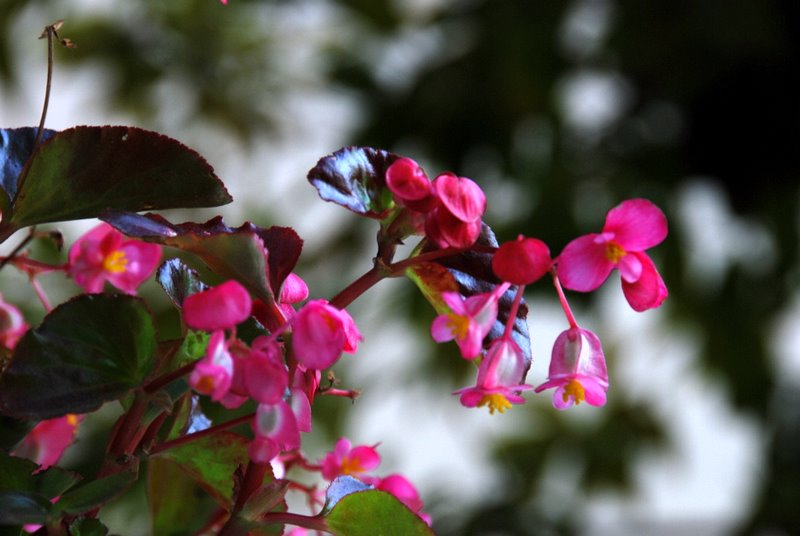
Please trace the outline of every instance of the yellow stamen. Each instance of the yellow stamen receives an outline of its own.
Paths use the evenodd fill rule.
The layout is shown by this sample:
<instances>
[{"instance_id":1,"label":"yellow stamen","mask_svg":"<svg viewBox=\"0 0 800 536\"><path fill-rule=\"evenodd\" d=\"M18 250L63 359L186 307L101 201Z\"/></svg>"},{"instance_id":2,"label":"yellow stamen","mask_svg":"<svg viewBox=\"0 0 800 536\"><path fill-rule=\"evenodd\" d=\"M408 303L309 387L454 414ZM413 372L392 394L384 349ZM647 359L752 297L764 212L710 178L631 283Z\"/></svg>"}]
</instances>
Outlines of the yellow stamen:
<instances>
[{"instance_id":1,"label":"yellow stamen","mask_svg":"<svg viewBox=\"0 0 800 536\"><path fill-rule=\"evenodd\" d=\"M450 329L455 339L461 340L466 338L467 336L469 325L469 318L461 315L451 313L447 315L448 320L447 325Z\"/></svg>"},{"instance_id":2,"label":"yellow stamen","mask_svg":"<svg viewBox=\"0 0 800 536\"><path fill-rule=\"evenodd\" d=\"M78 415L74 414L67 414L66 416L66 420L68 424L72 426L76 426L78 423Z\"/></svg>"},{"instance_id":3,"label":"yellow stamen","mask_svg":"<svg viewBox=\"0 0 800 536\"><path fill-rule=\"evenodd\" d=\"M488 406L489 412L493 415L497 411L502 414L508 409L512 407L512 405L504 395L497 393L493 393L484 396L478 404L478 407Z\"/></svg>"},{"instance_id":4,"label":"yellow stamen","mask_svg":"<svg viewBox=\"0 0 800 536\"><path fill-rule=\"evenodd\" d=\"M359 460L348 457L345 457L342 462L341 469L342 474L355 475L363 473L364 469L361 464Z\"/></svg>"},{"instance_id":5,"label":"yellow stamen","mask_svg":"<svg viewBox=\"0 0 800 536\"><path fill-rule=\"evenodd\" d=\"M585 400L585 389L577 380L573 379L565 386L563 392L562 396L564 403L568 402L570 397L573 399L575 405L579 404Z\"/></svg>"},{"instance_id":6,"label":"yellow stamen","mask_svg":"<svg viewBox=\"0 0 800 536\"><path fill-rule=\"evenodd\" d=\"M195 386L195 390L203 394L209 394L213 392L214 388L214 377L207 375L201 377Z\"/></svg>"},{"instance_id":7,"label":"yellow stamen","mask_svg":"<svg viewBox=\"0 0 800 536\"><path fill-rule=\"evenodd\" d=\"M103 267L105 271L113 273L120 273L125 271L128 263L128 260L123 250L115 250L105 257L103 263Z\"/></svg>"},{"instance_id":8,"label":"yellow stamen","mask_svg":"<svg viewBox=\"0 0 800 536\"><path fill-rule=\"evenodd\" d=\"M608 260L614 263L618 263L620 259L626 255L627 253L621 246L614 242L608 242L606 245L606 251L605 253Z\"/></svg>"}]
</instances>

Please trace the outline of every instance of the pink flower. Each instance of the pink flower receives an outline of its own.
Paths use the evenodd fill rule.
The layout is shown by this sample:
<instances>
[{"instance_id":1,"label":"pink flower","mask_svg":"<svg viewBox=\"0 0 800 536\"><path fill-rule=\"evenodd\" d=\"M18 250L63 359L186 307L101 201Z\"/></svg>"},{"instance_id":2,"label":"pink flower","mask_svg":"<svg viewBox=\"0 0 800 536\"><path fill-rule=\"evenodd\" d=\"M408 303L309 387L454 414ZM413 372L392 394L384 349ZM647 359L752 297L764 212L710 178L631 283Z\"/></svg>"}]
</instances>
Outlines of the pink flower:
<instances>
[{"instance_id":1,"label":"pink flower","mask_svg":"<svg viewBox=\"0 0 800 536\"><path fill-rule=\"evenodd\" d=\"M77 427L83 418L83 415L68 414L64 416L46 420L39 422L25 437L12 453L13 455L27 458L40 465L39 470L43 470L57 463L65 450L73 441L76 435Z\"/></svg>"},{"instance_id":2,"label":"pink flower","mask_svg":"<svg viewBox=\"0 0 800 536\"><path fill-rule=\"evenodd\" d=\"M550 364L548 380L534 390L538 392L555 386L556 390L553 395L553 406L558 409L565 409L584 401L593 406L603 406L606 402L606 392L609 386L605 358L599 338L591 331L577 327L561 332L554 344Z\"/></svg>"},{"instance_id":3,"label":"pink flower","mask_svg":"<svg viewBox=\"0 0 800 536\"><path fill-rule=\"evenodd\" d=\"M524 379L526 364L524 356L518 345L509 337L502 337L493 341L478 369L478 374L475 386L458 390L453 394L461 394L460 401L466 407L480 407L487 406L492 415L496 411L502 413L514 404L521 404L525 401L523 397L519 395L519 391L530 390L532 386L520 383Z\"/></svg>"},{"instance_id":4,"label":"pink flower","mask_svg":"<svg viewBox=\"0 0 800 536\"><path fill-rule=\"evenodd\" d=\"M262 335L254 340L250 352L240 360L243 369L242 378L247 394L259 403L274 404L282 399L288 386L289 380L288 372L284 363L281 349L273 339Z\"/></svg>"},{"instance_id":5,"label":"pink flower","mask_svg":"<svg viewBox=\"0 0 800 536\"><path fill-rule=\"evenodd\" d=\"M361 335L349 314L332 306L327 301L319 299L307 302L295 315L292 321L292 348L295 356L300 364L307 368L314 369L324 369L333 365L339 358L343 351L352 352L356 350L358 341L361 340Z\"/></svg>"},{"instance_id":6,"label":"pink flower","mask_svg":"<svg viewBox=\"0 0 800 536\"><path fill-rule=\"evenodd\" d=\"M77 240L69 250L69 276L88 293L97 293L102 291L104 282L107 281L117 288L129 294L135 294L137 287L153 273L160 259L161 253L160 246L135 240L125 240L124 236L106 223L101 223Z\"/></svg>"},{"instance_id":7,"label":"pink flower","mask_svg":"<svg viewBox=\"0 0 800 536\"><path fill-rule=\"evenodd\" d=\"M540 240L533 238L526 238L521 235L516 240L503 243L497 250L492 259L492 270L502 280L517 285L526 285L534 282L546 274L552 265L548 246Z\"/></svg>"},{"instance_id":8,"label":"pink flower","mask_svg":"<svg viewBox=\"0 0 800 536\"><path fill-rule=\"evenodd\" d=\"M437 342L443 342L455 340L465 359L472 359L480 354L482 347L482 342L491 329L497 317L499 296L509 287L507 283L496 288L493 292L477 294L465 299L457 292L442 292L442 298L452 312L437 316L431 326L431 336Z\"/></svg>"},{"instance_id":9,"label":"pink flower","mask_svg":"<svg viewBox=\"0 0 800 536\"><path fill-rule=\"evenodd\" d=\"M250 316L252 305L252 300L248 292L241 284L234 280L230 280L217 286L187 297L183 304L183 320L189 328L212 331L232 328L245 320Z\"/></svg>"},{"instance_id":10,"label":"pink flower","mask_svg":"<svg viewBox=\"0 0 800 536\"><path fill-rule=\"evenodd\" d=\"M451 247L462 248L471 246L478 238L481 228L481 218L486 208L486 197L480 186L470 179L463 177L459 177L451 173L443 173L436 177L432 184L433 192L438 202L437 206L426 215L425 229L426 235L440 247Z\"/></svg>"},{"instance_id":11,"label":"pink flower","mask_svg":"<svg viewBox=\"0 0 800 536\"><path fill-rule=\"evenodd\" d=\"M28 330L28 326L24 319L22 314L18 308L12 304L6 303L0 293L0 345L12 351L23 334Z\"/></svg>"},{"instance_id":12,"label":"pink flower","mask_svg":"<svg viewBox=\"0 0 800 536\"><path fill-rule=\"evenodd\" d=\"M291 407L287 402L282 400L275 404L259 404L254 419L251 424L255 437L249 447L249 455L252 460L261 463L266 463L270 461L282 451L300 448L300 429Z\"/></svg>"},{"instance_id":13,"label":"pink flower","mask_svg":"<svg viewBox=\"0 0 800 536\"><path fill-rule=\"evenodd\" d=\"M228 349L228 342L225 338L225 331L219 330L212 333L205 355L195 366L189 378L189 383L193 389L199 393L211 396L213 401L220 401L227 395L231 387L234 371L234 361Z\"/></svg>"},{"instance_id":14,"label":"pink flower","mask_svg":"<svg viewBox=\"0 0 800 536\"><path fill-rule=\"evenodd\" d=\"M424 504L420 497L419 493L413 484L406 478L399 474L392 474L386 477L371 479L371 483L377 489L391 494L422 519L429 525L431 524L431 519L430 515L422 511Z\"/></svg>"},{"instance_id":15,"label":"pink flower","mask_svg":"<svg viewBox=\"0 0 800 536\"><path fill-rule=\"evenodd\" d=\"M336 443L333 451L327 453L322 462L322 476L328 480L332 480L341 475L348 475L359 477L376 468L380 463L381 459L375 447L362 445L353 448L351 442L345 438L340 438Z\"/></svg>"},{"instance_id":16,"label":"pink flower","mask_svg":"<svg viewBox=\"0 0 800 536\"><path fill-rule=\"evenodd\" d=\"M285 280L281 288L278 301L278 306L281 310L285 318L289 320L294 316L295 312L293 304L299 303L307 299L309 294L309 290L305 281L294 273L290 273Z\"/></svg>"},{"instance_id":17,"label":"pink flower","mask_svg":"<svg viewBox=\"0 0 800 536\"><path fill-rule=\"evenodd\" d=\"M613 269L619 268L624 295L634 310L641 311L660 306L668 294L666 287L654 264L644 251L662 242L667 235L667 221L662 211L650 201L643 199L631 199L623 202L608 212L602 232L579 237L568 244L557 259L557 274L565 288L584 292L596 289L606 280Z\"/></svg>"},{"instance_id":18,"label":"pink flower","mask_svg":"<svg viewBox=\"0 0 800 536\"><path fill-rule=\"evenodd\" d=\"M386 171L386 185L400 203L415 211L422 212L427 212L434 208L436 204L431 183L424 171L413 159L403 157L392 163Z\"/></svg>"}]
</instances>

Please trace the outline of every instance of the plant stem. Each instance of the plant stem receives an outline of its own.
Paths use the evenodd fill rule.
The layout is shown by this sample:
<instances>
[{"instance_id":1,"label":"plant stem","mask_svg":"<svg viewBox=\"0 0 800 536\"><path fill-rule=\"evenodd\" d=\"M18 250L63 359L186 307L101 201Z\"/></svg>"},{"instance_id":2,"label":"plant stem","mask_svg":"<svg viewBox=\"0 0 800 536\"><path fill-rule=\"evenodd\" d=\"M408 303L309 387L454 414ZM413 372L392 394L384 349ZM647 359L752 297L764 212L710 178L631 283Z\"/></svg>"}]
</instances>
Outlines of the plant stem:
<instances>
[{"instance_id":1,"label":"plant stem","mask_svg":"<svg viewBox=\"0 0 800 536\"><path fill-rule=\"evenodd\" d=\"M196 364L196 361L187 364L171 372L165 374L156 378L144 386L143 391L148 394L151 394L157 391L193 370Z\"/></svg>"},{"instance_id":2,"label":"plant stem","mask_svg":"<svg viewBox=\"0 0 800 536\"><path fill-rule=\"evenodd\" d=\"M568 303L555 270L551 270L552 280L558 294L561 305L571 329L574 329L579 327Z\"/></svg>"},{"instance_id":3,"label":"plant stem","mask_svg":"<svg viewBox=\"0 0 800 536\"><path fill-rule=\"evenodd\" d=\"M162 443L153 447L148 453L152 456L173 448L178 447L214 434L247 422L253 418L255 413L242 416L208 428L204 430L190 434L168 441Z\"/></svg>"},{"instance_id":4,"label":"plant stem","mask_svg":"<svg viewBox=\"0 0 800 536\"><path fill-rule=\"evenodd\" d=\"M265 523L276 524L289 524L313 530L329 532L325 519L319 516L306 516L298 514L286 512L271 512L264 515L262 519Z\"/></svg>"},{"instance_id":5,"label":"plant stem","mask_svg":"<svg viewBox=\"0 0 800 536\"><path fill-rule=\"evenodd\" d=\"M510 336L513 330L517 315L517 312L523 296L525 285L521 285L517 288L517 292L509 312L508 318L505 327L505 335Z\"/></svg>"},{"instance_id":6,"label":"plant stem","mask_svg":"<svg viewBox=\"0 0 800 536\"><path fill-rule=\"evenodd\" d=\"M329 302L333 306L343 310L346 307L366 291L388 275L385 270L381 269L376 265L332 298Z\"/></svg>"},{"instance_id":7,"label":"plant stem","mask_svg":"<svg viewBox=\"0 0 800 536\"><path fill-rule=\"evenodd\" d=\"M33 150L35 150L42 138L49 102L52 84L53 62L53 37L56 31L56 25L59 22L46 26L42 36L47 38L48 62L46 86L44 102L36 137L33 144Z\"/></svg>"}]
</instances>

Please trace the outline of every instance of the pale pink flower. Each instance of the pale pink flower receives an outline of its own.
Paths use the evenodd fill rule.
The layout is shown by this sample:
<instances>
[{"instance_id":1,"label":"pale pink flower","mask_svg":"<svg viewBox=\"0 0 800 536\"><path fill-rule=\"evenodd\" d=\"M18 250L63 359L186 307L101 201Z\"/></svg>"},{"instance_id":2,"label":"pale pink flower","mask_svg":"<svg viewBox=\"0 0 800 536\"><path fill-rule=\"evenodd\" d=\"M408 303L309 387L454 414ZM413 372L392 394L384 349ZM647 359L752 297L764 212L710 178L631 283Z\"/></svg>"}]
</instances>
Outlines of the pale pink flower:
<instances>
[{"instance_id":1,"label":"pale pink flower","mask_svg":"<svg viewBox=\"0 0 800 536\"><path fill-rule=\"evenodd\" d=\"M634 310L641 311L660 306L669 293L654 264L644 251L662 242L667 236L667 221L662 211L650 201L643 199L631 199L623 202L608 212L602 232L579 237L568 244L557 259L557 271L559 279L565 288L585 292L595 290L607 279L611 271L616 267L620 272L624 295Z\"/></svg>"},{"instance_id":2,"label":"pale pink flower","mask_svg":"<svg viewBox=\"0 0 800 536\"><path fill-rule=\"evenodd\" d=\"M205 356L197 362L189 378L189 383L196 392L211 396L212 400L220 401L227 395L231 387L234 373L234 361L228 349L228 344L223 330L213 332L209 341Z\"/></svg>"},{"instance_id":3,"label":"pale pink flower","mask_svg":"<svg viewBox=\"0 0 800 536\"><path fill-rule=\"evenodd\" d=\"M183 319L187 326L193 329L212 331L232 328L250 317L252 306L252 300L246 289L238 282L234 280L229 280L217 286L187 297L183 304Z\"/></svg>"},{"instance_id":4,"label":"pale pink flower","mask_svg":"<svg viewBox=\"0 0 800 536\"><path fill-rule=\"evenodd\" d=\"M375 447L362 445L353 447L351 442L345 438L340 438L336 443L333 450L327 453L322 462L322 476L328 480L332 480L341 475L348 475L360 478L366 473L376 468L382 461Z\"/></svg>"},{"instance_id":5,"label":"pale pink flower","mask_svg":"<svg viewBox=\"0 0 800 536\"><path fill-rule=\"evenodd\" d=\"M605 358L600 340L593 332L579 327L575 327L562 332L556 340L553 347L549 370L548 380L534 389L537 393L549 388L556 388L553 397L553 406L558 409L565 409L584 401L593 406L603 406L606 402L606 394L609 384Z\"/></svg>"},{"instance_id":6,"label":"pale pink flower","mask_svg":"<svg viewBox=\"0 0 800 536\"><path fill-rule=\"evenodd\" d=\"M137 288L156 270L161 254L160 246L135 240L126 240L122 234L106 223L101 223L78 239L71 247L68 255L69 265L68 273L72 279L88 293L101 293L105 280L127 294L135 294Z\"/></svg>"},{"instance_id":7,"label":"pale pink flower","mask_svg":"<svg viewBox=\"0 0 800 536\"><path fill-rule=\"evenodd\" d=\"M282 400L275 404L259 404L251 426L255 436L249 447L249 455L252 460L261 463L269 462L282 451L300 448L300 430L295 416L289 404Z\"/></svg>"},{"instance_id":8,"label":"pale pink flower","mask_svg":"<svg viewBox=\"0 0 800 536\"><path fill-rule=\"evenodd\" d=\"M19 340L29 328L21 312L15 305L5 302L0 293L0 345L12 351Z\"/></svg>"},{"instance_id":9,"label":"pale pink flower","mask_svg":"<svg viewBox=\"0 0 800 536\"><path fill-rule=\"evenodd\" d=\"M476 386L460 389L453 394L461 394L460 401L466 407L481 407L486 406L492 415L496 411L502 413L514 404L522 404L525 400L518 392L531 389L531 385L521 383L524 377L527 365L523 353L517 344L509 337L502 337L493 341L485 356L479 365Z\"/></svg>"},{"instance_id":10,"label":"pale pink flower","mask_svg":"<svg viewBox=\"0 0 800 536\"><path fill-rule=\"evenodd\" d=\"M83 415L68 414L63 416L39 422L25 437L12 453L16 456L27 458L40 465L39 470L43 470L57 463L66 449L74 440L78 425L83 420Z\"/></svg>"},{"instance_id":11,"label":"pale pink flower","mask_svg":"<svg viewBox=\"0 0 800 536\"><path fill-rule=\"evenodd\" d=\"M457 292L442 292L442 299L451 311L436 317L431 326L431 336L437 342L443 342L455 340L464 359L473 359L480 354L482 347L482 342L491 329L497 317L499 296L509 287L508 283L498 287L492 292L476 294L465 299Z\"/></svg>"}]
</instances>

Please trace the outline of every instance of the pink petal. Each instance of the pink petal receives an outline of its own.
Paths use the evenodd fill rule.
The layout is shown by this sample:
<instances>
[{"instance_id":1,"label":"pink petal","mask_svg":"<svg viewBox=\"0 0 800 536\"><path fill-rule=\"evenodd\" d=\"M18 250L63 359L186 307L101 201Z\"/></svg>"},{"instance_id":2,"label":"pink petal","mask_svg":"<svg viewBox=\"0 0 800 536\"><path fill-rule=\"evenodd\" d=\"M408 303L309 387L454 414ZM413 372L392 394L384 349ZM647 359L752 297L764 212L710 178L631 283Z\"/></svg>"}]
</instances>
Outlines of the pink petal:
<instances>
[{"instance_id":1,"label":"pink petal","mask_svg":"<svg viewBox=\"0 0 800 536\"><path fill-rule=\"evenodd\" d=\"M248 292L241 284L234 280L230 280L208 290L191 295L184 300L183 309L183 318L187 326L193 329L199 329L209 331L232 328L249 317L252 307L252 300Z\"/></svg>"},{"instance_id":2,"label":"pink petal","mask_svg":"<svg viewBox=\"0 0 800 536\"><path fill-rule=\"evenodd\" d=\"M431 335L434 341L438 343L448 342L454 339L455 335L452 328L450 319L448 315L438 315L433 321L431 325Z\"/></svg>"},{"instance_id":3,"label":"pink petal","mask_svg":"<svg viewBox=\"0 0 800 536\"><path fill-rule=\"evenodd\" d=\"M564 249L557 259L557 274L563 286L568 289L585 292L597 289L608 277L615 265L606 257L606 243L598 243L597 238L601 235L589 234L578 238L570 242Z\"/></svg>"},{"instance_id":4,"label":"pink petal","mask_svg":"<svg viewBox=\"0 0 800 536\"><path fill-rule=\"evenodd\" d=\"M245 364L244 371L244 383L248 394L257 402L267 404L275 404L281 400L288 385L288 373L282 362L278 361L274 357L262 352L252 351L248 357L242 360Z\"/></svg>"},{"instance_id":5,"label":"pink petal","mask_svg":"<svg viewBox=\"0 0 800 536\"><path fill-rule=\"evenodd\" d=\"M620 275L624 281L631 282L638 280L642 272L642 264L635 252L629 252L620 259L617 265L620 272Z\"/></svg>"},{"instance_id":6,"label":"pink petal","mask_svg":"<svg viewBox=\"0 0 800 536\"><path fill-rule=\"evenodd\" d=\"M338 309L330 305L324 300L314 300L309 302L297 312L292 321L292 349L299 363L308 368L315 369L324 369L333 365L340 356L347 339L344 323Z\"/></svg>"},{"instance_id":7,"label":"pink petal","mask_svg":"<svg viewBox=\"0 0 800 536\"><path fill-rule=\"evenodd\" d=\"M584 392L585 400L588 404L597 407L605 406L607 398L606 393L608 387L607 383L604 385L592 378L580 378L581 385L584 387Z\"/></svg>"},{"instance_id":8,"label":"pink petal","mask_svg":"<svg viewBox=\"0 0 800 536\"><path fill-rule=\"evenodd\" d=\"M524 238L521 234L517 240L507 242L502 244L495 253L492 259L492 270L501 279L516 285L525 285L530 284L545 275L552 265L549 248L543 241L533 238Z\"/></svg>"},{"instance_id":9,"label":"pink petal","mask_svg":"<svg viewBox=\"0 0 800 536\"><path fill-rule=\"evenodd\" d=\"M129 294L134 294L136 290L145 280L151 276L157 267L161 257L161 247L156 244L151 244L139 241L131 240L123 243L118 250L123 252L127 262L124 270L118 273L107 273L107 279L111 284Z\"/></svg>"},{"instance_id":10,"label":"pink petal","mask_svg":"<svg viewBox=\"0 0 800 536\"><path fill-rule=\"evenodd\" d=\"M635 255L639 260L642 266L642 273L638 280L633 283L629 283L623 279L622 284L623 293L631 307L636 311L641 312L653 308L659 307L668 296L668 292L664 282L651 259L647 254L635 252L630 255Z\"/></svg>"},{"instance_id":11,"label":"pink petal","mask_svg":"<svg viewBox=\"0 0 800 536\"><path fill-rule=\"evenodd\" d=\"M433 182L434 191L447 212L460 221L467 223L478 221L486 210L486 197L479 185L470 179L463 177L459 177L451 173L445 173L436 177Z\"/></svg>"},{"instance_id":12,"label":"pink petal","mask_svg":"<svg viewBox=\"0 0 800 536\"><path fill-rule=\"evenodd\" d=\"M311 406L308 398L304 392L300 389L294 388L291 392L290 406L297 422L298 429L302 432L311 432L312 426L312 417Z\"/></svg>"},{"instance_id":13,"label":"pink petal","mask_svg":"<svg viewBox=\"0 0 800 536\"><path fill-rule=\"evenodd\" d=\"M259 404L252 425L253 432L259 437L272 439L279 445L282 450L292 450L300 447L300 431L290 406L286 402L282 401L275 405Z\"/></svg>"},{"instance_id":14,"label":"pink petal","mask_svg":"<svg viewBox=\"0 0 800 536\"><path fill-rule=\"evenodd\" d=\"M298 303L308 298L309 290L307 285L304 280L294 273L290 273L285 280L281 288L279 299L280 304L291 304Z\"/></svg>"},{"instance_id":15,"label":"pink petal","mask_svg":"<svg viewBox=\"0 0 800 536\"><path fill-rule=\"evenodd\" d=\"M664 214L658 207L648 200L644 199L633 199L624 201L608 212L603 232L614 233L614 240L627 251L642 251L658 244L666 238L668 230L667 225L667 220Z\"/></svg>"}]
</instances>

